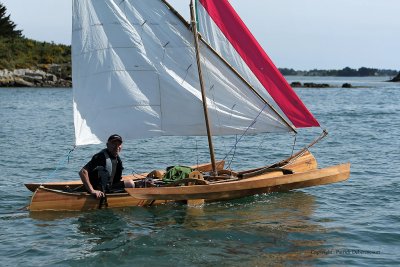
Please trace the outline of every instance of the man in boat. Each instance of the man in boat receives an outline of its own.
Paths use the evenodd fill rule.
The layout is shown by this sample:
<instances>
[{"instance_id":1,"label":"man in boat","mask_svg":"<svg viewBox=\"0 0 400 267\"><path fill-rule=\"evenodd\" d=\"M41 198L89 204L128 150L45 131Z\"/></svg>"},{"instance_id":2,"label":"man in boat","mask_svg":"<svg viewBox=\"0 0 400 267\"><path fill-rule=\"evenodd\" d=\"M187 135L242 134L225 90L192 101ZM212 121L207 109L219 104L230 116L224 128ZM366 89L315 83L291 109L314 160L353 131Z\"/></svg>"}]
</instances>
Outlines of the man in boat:
<instances>
[{"instance_id":1,"label":"man in boat","mask_svg":"<svg viewBox=\"0 0 400 267\"><path fill-rule=\"evenodd\" d=\"M122 189L125 187L132 187L131 181L127 181L125 182L121 180L123 167L119 154L122 148L122 137L117 134L113 134L108 139L105 149L94 155L90 161L80 170L79 175L87 191L98 198L105 197L105 193L110 192L110 190L117 190Z\"/></svg>"}]
</instances>

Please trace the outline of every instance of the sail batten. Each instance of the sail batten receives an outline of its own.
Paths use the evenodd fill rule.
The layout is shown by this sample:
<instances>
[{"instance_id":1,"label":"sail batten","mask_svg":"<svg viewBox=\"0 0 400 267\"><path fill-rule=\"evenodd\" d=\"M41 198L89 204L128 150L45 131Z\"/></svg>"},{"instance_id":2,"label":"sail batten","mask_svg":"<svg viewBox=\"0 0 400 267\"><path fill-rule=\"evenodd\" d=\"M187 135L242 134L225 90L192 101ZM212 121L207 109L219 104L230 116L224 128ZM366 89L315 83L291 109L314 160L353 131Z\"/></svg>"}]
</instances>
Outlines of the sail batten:
<instances>
[{"instance_id":1,"label":"sail batten","mask_svg":"<svg viewBox=\"0 0 400 267\"><path fill-rule=\"evenodd\" d=\"M206 135L200 88L196 66L196 56L193 44L193 36L186 24L161 0L132 1L108 0L103 1L87 0L73 0L73 27L72 52L75 136L77 145L104 142L109 135L117 132L126 139L144 138L167 135ZM248 90L243 90L247 85L210 48L200 42L202 65L206 76L205 85L212 132L216 135L242 134L244 130L249 128L249 133L291 131L290 127L277 115L273 109L264 107L265 103L255 94Z\"/></svg>"}]
</instances>

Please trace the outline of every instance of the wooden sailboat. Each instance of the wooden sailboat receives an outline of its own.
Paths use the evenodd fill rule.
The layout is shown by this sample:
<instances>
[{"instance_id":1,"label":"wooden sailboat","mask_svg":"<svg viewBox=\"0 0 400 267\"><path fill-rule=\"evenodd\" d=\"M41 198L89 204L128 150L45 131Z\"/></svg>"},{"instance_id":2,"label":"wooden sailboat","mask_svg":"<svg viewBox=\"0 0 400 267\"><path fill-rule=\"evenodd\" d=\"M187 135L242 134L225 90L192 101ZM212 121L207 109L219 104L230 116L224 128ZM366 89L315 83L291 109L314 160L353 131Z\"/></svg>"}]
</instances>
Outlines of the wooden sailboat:
<instances>
[{"instance_id":1,"label":"wooden sailboat","mask_svg":"<svg viewBox=\"0 0 400 267\"><path fill-rule=\"evenodd\" d=\"M35 192L29 207L31 211L48 210L84 210L96 208L151 205L173 201L186 201L190 204L231 199L257 194L288 190L332 183L346 180L350 174L350 163L319 169L314 157L308 150L309 146L290 157L277 163L250 170L236 171L223 169L223 164L214 158L213 135L241 135L253 133L284 132L297 133L297 128L318 127L319 123L307 109L270 60L227 1L197 0L197 10L191 0L191 24L188 24L165 0L114 1L73 0L73 57L74 115L76 145L95 144L106 140L107 136L116 132L126 139L131 139L170 135L207 135L211 162L201 166L193 166L194 170L187 178L168 185L160 184L143 188L126 188L124 192L108 194L105 203L84 192L79 181L66 183L26 184L29 189ZM127 175L124 179L134 178ZM203 37L197 32L198 27Z\"/></svg>"}]
</instances>

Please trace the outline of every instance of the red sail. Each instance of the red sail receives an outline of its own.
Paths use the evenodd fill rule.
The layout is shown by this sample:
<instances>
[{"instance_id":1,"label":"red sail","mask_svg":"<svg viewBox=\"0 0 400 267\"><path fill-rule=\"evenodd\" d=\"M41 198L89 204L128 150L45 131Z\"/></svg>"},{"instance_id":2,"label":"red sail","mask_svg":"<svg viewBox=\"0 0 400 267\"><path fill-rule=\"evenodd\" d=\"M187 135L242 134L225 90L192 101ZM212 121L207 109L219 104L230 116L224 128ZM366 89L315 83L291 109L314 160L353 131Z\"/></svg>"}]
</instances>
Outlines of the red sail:
<instances>
[{"instance_id":1,"label":"red sail","mask_svg":"<svg viewBox=\"0 0 400 267\"><path fill-rule=\"evenodd\" d=\"M227 0L198 0L209 15L254 74L295 127L312 127L319 126L318 122L290 86L260 45Z\"/></svg>"}]
</instances>

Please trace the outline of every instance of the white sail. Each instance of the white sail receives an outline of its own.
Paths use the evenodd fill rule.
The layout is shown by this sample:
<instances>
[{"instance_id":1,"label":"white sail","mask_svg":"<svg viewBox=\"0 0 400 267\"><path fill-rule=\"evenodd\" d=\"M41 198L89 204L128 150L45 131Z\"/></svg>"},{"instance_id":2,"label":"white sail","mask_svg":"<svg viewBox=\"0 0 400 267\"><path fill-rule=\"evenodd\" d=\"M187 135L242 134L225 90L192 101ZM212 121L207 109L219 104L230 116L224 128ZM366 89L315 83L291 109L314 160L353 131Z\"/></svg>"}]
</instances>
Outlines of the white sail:
<instances>
[{"instance_id":1,"label":"white sail","mask_svg":"<svg viewBox=\"0 0 400 267\"><path fill-rule=\"evenodd\" d=\"M102 1L90 0L73 0L73 27L72 50L74 103L74 117L76 145L82 145L103 142L110 134L117 133L128 139L141 138L168 135L206 135L193 39L193 35L186 24L181 21L162 0L106 0ZM237 134L263 132L289 131L290 127L256 95L247 86L227 65L206 46L202 43L201 50L203 71L212 130L213 135Z\"/></svg>"}]
</instances>

